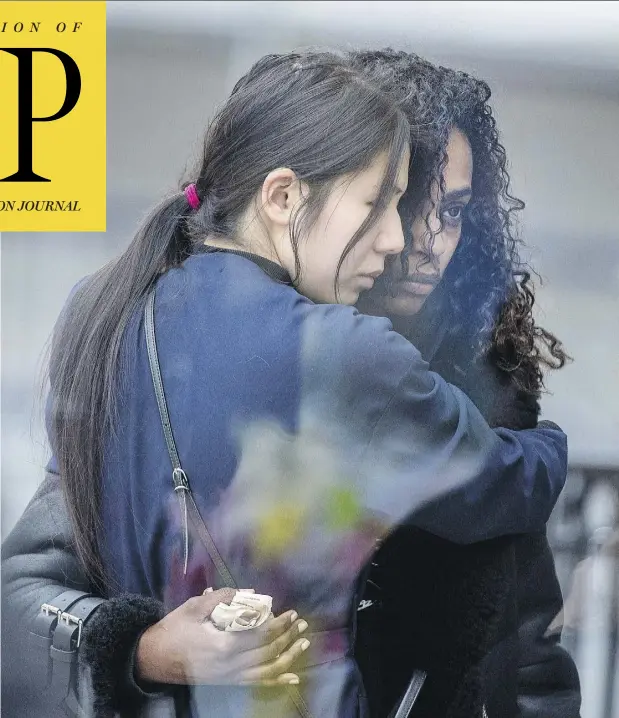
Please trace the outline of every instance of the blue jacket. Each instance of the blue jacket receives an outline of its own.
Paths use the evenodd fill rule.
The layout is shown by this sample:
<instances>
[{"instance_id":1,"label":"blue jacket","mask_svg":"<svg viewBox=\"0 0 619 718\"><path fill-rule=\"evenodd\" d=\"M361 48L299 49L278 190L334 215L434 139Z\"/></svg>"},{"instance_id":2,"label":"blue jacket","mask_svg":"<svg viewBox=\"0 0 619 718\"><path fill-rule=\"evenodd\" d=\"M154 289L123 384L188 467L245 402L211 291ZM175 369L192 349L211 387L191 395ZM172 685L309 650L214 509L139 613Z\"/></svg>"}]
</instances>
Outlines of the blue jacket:
<instances>
[{"instance_id":1,"label":"blue jacket","mask_svg":"<svg viewBox=\"0 0 619 718\"><path fill-rule=\"evenodd\" d=\"M387 320L363 316L350 306L313 304L274 274L245 256L220 252L196 255L158 279L155 317L158 349L165 390L179 454L199 508L238 585L255 587L274 596L274 612L293 607L309 620L314 634L302 683L311 716L353 717L363 712L358 675L349 647L350 606L357 575L379 538L404 520L458 543L470 543L503 534L542 531L565 481L567 461L566 437L551 424L521 432L490 428L467 396L431 372L416 348L392 330ZM108 438L103 477L104 558L112 591L150 594L173 607L218 581L214 568L196 536L190 535L190 559L186 574L183 569L181 523L149 370L141 312L136 314L125 337L120 418L114 437ZM248 691L196 688L194 714L216 709L216 715L249 715L250 701L259 699ZM287 694L275 690L267 699L271 717L298 715ZM425 511L424 504L442 493L444 498Z\"/></svg>"}]
</instances>

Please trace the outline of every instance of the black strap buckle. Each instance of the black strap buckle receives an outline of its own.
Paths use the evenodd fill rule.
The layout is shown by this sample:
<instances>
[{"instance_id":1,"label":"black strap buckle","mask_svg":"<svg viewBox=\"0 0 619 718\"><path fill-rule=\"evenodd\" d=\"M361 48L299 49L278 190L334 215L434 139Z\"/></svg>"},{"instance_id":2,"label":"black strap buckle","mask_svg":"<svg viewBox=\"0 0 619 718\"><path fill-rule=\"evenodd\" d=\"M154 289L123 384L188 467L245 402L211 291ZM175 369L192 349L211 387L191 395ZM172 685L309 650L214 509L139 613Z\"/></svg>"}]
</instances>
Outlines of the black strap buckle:
<instances>
[{"instance_id":1,"label":"black strap buckle","mask_svg":"<svg viewBox=\"0 0 619 718\"><path fill-rule=\"evenodd\" d=\"M80 618L67 612L61 612L58 616L58 623L56 629L58 632L58 626L62 623L67 626L75 626L77 631L77 637L75 640L75 651L79 648L81 641L83 624L83 620ZM75 632L71 630L72 641Z\"/></svg>"},{"instance_id":2,"label":"black strap buckle","mask_svg":"<svg viewBox=\"0 0 619 718\"><path fill-rule=\"evenodd\" d=\"M33 625L30 636L35 643L46 649L47 657L47 674L45 678L45 685L40 688L48 691L50 704L61 706L69 716L85 716L77 697L77 666L78 650L82 642L83 628L86 621L104 600L78 590L68 590L49 603L43 603Z\"/></svg>"}]
</instances>

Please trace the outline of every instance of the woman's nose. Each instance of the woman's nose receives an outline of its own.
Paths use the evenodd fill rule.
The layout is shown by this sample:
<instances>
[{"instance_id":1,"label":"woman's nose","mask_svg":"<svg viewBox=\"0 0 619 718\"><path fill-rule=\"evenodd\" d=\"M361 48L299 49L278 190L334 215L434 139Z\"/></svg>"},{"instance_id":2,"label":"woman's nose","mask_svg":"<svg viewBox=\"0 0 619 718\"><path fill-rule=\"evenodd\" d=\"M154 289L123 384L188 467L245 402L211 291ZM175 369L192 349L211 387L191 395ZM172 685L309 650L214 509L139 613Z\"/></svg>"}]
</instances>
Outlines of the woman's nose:
<instances>
[{"instance_id":1,"label":"woman's nose","mask_svg":"<svg viewBox=\"0 0 619 718\"><path fill-rule=\"evenodd\" d=\"M405 244L404 235L400 216L396 211L393 216L386 217L382 227L378 234L377 241L375 245L376 251L385 255L398 254L403 251Z\"/></svg>"},{"instance_id":2,"label":"woman's nose","mask_svg":"<svg viewBox=\"0 0 619 718\"><path fill-rule=\"evenodd\" d=\"M439 257L444 253L446 248L443 236L439 226L434 227L432 223L428 226L424 221L415 221L412 234L412 245L415 250L430 257Z\"/></svg>"}]
</instances>

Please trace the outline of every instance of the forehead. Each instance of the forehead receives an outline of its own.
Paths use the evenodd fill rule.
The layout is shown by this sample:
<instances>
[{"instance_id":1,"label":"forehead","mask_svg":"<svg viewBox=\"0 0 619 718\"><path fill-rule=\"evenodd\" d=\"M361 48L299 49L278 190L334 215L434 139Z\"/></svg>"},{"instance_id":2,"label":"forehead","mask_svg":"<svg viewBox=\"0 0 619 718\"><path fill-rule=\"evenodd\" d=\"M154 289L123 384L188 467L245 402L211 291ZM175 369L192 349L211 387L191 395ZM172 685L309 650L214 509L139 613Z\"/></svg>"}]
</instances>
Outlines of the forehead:
<instances>
[{"instance_id":1,"label":"forehead","mask_svg":"<svg viewBox=\"0 0 619 718\"><path fill-rule=\"evenodd\" d=\"M450 133L446 150L447 152L447 163L444 173L444 178L446 190L470 186L472 181L473 167L473 160L471 146L466 136L461 130L454 128Z\"/></svg>"}]
</instances>

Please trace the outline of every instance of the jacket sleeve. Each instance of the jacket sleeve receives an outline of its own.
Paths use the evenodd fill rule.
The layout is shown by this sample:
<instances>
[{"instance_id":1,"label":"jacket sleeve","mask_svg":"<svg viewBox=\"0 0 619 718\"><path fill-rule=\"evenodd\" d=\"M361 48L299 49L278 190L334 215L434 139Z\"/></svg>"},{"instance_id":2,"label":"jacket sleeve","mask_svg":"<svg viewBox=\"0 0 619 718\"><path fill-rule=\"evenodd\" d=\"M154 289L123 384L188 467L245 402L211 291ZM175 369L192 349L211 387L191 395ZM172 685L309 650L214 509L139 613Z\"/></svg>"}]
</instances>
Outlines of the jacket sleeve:
<instances>
[{"instance_id":1,"label":"jacket sleeve","mask_svg":"<svg viewBox=\"0 0 619 718\"><path fill-rule=\"evenodd\" d=\"M2 633L4 648L2 652L2 677L3 705L14 718L54 717L66 714L60 706L51 706L46 684L49 658L44 649L31 643L29 633L42 604L50 603L69 588L91 596L89 583L72 546L73 536L58 474L49 472L14 528L2 544ZM151 694L144 693L133 677L134 652L140 630L110 654L110 642L100 643L99 636L121 632L121 627L112 614L120 615L130 598L124 601L121 597L115 612L98 610L86 625L80 655L86 646L95 664L115 664L119 687L128 700L137 700ZM148 620L153 624L160 617L161 607L151 606ZM100 704L113 693L107 684L104 696L93 696ZM84 685L72 687L83 696L88 689Z\"/></svg>"},{"instance_id":2,"label":"jacket sleeve","mask_svg":"<svg viewBox=\"0 0 619 718\"><path fill-rule=\"evenodd\" d=\"M408 520L418 527L457 543L467 544L499 536L543 530L567 477L567 439L555 424L541 423L534 429L519 431L490 427L468 396L433 372L412 344L393 331L389 321L360 315L346 307L347 314L332 307L323 309L319 320L305 330L311 336L304 349L306 413L314 412L315 424L349 446L360 454L351 458L359 469L359 496L365 507L395 524Z\"/></svg>"},{"instance_id":3,"label":"jacket sleeve","mask_svg":"<svg viewBox=\"0 0 619 718\"><path fill-rule=\"evenodd\" d=\"M49 698L44 690L47 683L48 657L44 649L31 643L29 636L30 629L43 603L53 604L55 598L70 588L88 593L88 584L70 547L71 535L62 500L62 495L57 476L48 474L12 531L2 544L2 675L3 706L14 716L39 716L54 715L52 707L45 704Z\"/></svg>"},{"instance_id":4,"label":"jacket sleeve","mask_svg":"<svg viewBox=\"0 0 619 718\"><path fill-rule=\"evenodd\" d=\"M518 644L519 650L518 673L518 700L519 718L580 718L580 688L577 670L573 660L569 654L560 644L560 633L547 635L549 625L562 608L562 598L552 554L545 532L517 538L516 549L519 623Z\"/></svg>"}]
</instances>

